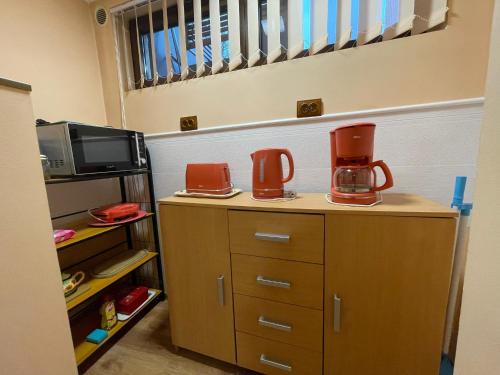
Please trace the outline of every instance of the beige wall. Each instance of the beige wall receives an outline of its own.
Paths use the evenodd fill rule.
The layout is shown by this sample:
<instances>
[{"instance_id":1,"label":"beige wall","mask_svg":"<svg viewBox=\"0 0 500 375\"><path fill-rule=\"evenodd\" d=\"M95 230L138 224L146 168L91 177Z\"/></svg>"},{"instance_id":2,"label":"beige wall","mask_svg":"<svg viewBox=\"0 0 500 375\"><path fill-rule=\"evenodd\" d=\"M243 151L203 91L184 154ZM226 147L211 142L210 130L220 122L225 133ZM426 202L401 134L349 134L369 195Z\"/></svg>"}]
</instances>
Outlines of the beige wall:
<instances>
[{"instance_id":1,"label":"beige wall","mask_svg":"<svg viewBox=\"0 0 500 375\"><path fill-rule=\"evenodd\" d=\"M2 2L0 14L0 77L30 83L33 87L32 98L35 118L43 118L49 121L68 120L100 124L105 124L106 120L100 72L89 5L83 0L17 0Z\"/></svg>"},{"instance_id":2,"label":"beige wall","mask_svg":"<svg viewBox=\"0 0 500 375\"><path fill-rule=\"evenodd\" d=\"M0 229L1 248L0 255L0 309L2 341L0 373L12 375L36 374L41 375L67 375L76 374L76 368L64 297L62 292L61 281L56 252L51 233L50 216L38 151L32 106L29 94L0 86L0 130L0 168L1 172L0 193L4 215Z\"/></svg>"},{"instance_id":3,"label":"beige wall","mask_svg":"<svg viewBox=\"0 0 500 375\"><path fill-rule=\"evenodd\" d=\"M455 375L480 375L500 373L500 222L500 153L500 49L500 2L497 0L494 18L486 92L485 113L481 136L476 187L469 248L465 278L462 311L460 325Z\"/></svg>"},{"instance_id":4,"label":"beige wall","mask_svg":"<svg viewBox=\"0 0 500 375\"><path fill-rule=\"evenodd\" d=\"M179 116L198 115L199 128L266 120L295 117L295 102L299 99L322 97L325 105L325 113L330 113L405 105L483 96L492 6L493 0L472 1L468 0L450 0L449 24L446 30L424 34L417 36L280 63L146 89L128 92L125 99L127 126L150 133L179 130ZM113 52L112 27L110 23L103 28L96 26L96 36L103 75L104 91L107 99L106 108L109 122L115 126L120 126L120 110L115 56ZM116 0L98 0L90 6L110 6L124 1Z\"/></svg>"}]
</instances>

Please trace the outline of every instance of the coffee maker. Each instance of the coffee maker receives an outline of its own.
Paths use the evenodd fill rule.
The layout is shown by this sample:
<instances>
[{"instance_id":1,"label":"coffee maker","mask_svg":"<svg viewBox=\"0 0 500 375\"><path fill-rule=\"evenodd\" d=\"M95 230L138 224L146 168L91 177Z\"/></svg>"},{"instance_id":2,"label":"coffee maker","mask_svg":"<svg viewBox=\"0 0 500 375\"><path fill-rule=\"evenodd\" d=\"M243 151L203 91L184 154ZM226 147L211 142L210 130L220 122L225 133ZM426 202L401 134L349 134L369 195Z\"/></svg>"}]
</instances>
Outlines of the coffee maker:
<instances>
[{"instance_id":1,"label":"coffee maker","mask_svg":"<svg viewBox=\"0 0 500 375\"><path fill-rule=\"evenodd\" d=\"M373 152L375 124L371 123L360 123L339 127L330 132L332 176L331 187L331 199L333 203L349 205L373 205L381 202L380 191L388 189L393 186L393 178L388 166L381 160L373 161ZM380 167L385 176L385 183L377 186L375 167Z\"/></svg>"}]
</instances>

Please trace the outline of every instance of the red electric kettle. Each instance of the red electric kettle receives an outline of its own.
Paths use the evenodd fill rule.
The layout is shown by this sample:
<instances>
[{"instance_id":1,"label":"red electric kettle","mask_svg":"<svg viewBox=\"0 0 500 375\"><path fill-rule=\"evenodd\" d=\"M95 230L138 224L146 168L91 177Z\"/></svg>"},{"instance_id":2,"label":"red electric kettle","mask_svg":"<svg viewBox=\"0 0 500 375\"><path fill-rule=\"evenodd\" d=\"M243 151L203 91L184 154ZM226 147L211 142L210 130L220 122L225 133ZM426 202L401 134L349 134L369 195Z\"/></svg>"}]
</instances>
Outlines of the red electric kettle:
<instances>
[{"instance_id":1,"label":"red electric kettle","mask_svg":"<svg viewBox=\"0 0 500 375\"><path fill-rule=\"evenodd\" d=\"M253 184L252 189L253 197L259 199L268 199L283 198L284 194L284 184L293 178L294 171L294 167L292 155L288 149L262 149L250 154L253 161ZM283 170L281 158L281 154L287 157L289 165L289 175L285 178L283 178Z\"/></svg>"}]
</instances>

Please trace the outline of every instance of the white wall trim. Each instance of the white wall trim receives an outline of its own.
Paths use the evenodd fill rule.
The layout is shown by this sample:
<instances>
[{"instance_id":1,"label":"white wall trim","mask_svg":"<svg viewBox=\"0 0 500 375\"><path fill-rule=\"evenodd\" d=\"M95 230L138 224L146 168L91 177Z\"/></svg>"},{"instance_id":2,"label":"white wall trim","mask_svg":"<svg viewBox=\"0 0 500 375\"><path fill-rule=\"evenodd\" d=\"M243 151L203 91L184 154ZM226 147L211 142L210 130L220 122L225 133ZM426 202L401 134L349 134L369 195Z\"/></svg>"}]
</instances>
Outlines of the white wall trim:
<instances>
[{"instance_id":1,"label":"white wall trim","mask_svg":"<svg viewBox=\"0 0 500 375\"><path fill-rule=\"evenodd\" d=\"M238 124L232 124L200 129L193 131L188 131L184 132L178 131L147 134L144 136L148 139L168 138L173 137L194 135L217 132L222 132L271 126L278 126L295 125L319 123L329 122L345 118L360 118L383 114L392 114L410 112L416 112L437 109L445 109L474 106L484 104L484 97L466 99L409 105L357 111L329 114L318 117L300 118L291 118L253 122Z\"/></svg>"}]
</instances>

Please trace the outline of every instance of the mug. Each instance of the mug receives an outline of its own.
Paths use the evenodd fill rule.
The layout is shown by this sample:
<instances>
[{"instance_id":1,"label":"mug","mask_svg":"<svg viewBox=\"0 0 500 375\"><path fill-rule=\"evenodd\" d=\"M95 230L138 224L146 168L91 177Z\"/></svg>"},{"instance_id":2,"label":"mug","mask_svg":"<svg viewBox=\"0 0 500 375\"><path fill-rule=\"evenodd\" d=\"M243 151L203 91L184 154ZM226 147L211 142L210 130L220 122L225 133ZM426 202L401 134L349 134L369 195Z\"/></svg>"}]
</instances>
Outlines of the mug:
<instances>
[{"instance_id":1,"label":"mug","mask_svg":"<svg viewBox=\"0 0 500 375\"><path fill-rule=\"evenodd\" d=\"M77 288L83 281L85 277L85 273L81 271L79 271L74 274L73 275L65 273L62 274L63 291L65 296L66 297L70 295L75 292L76 292Z\"/></svg>"}]
</instances>

